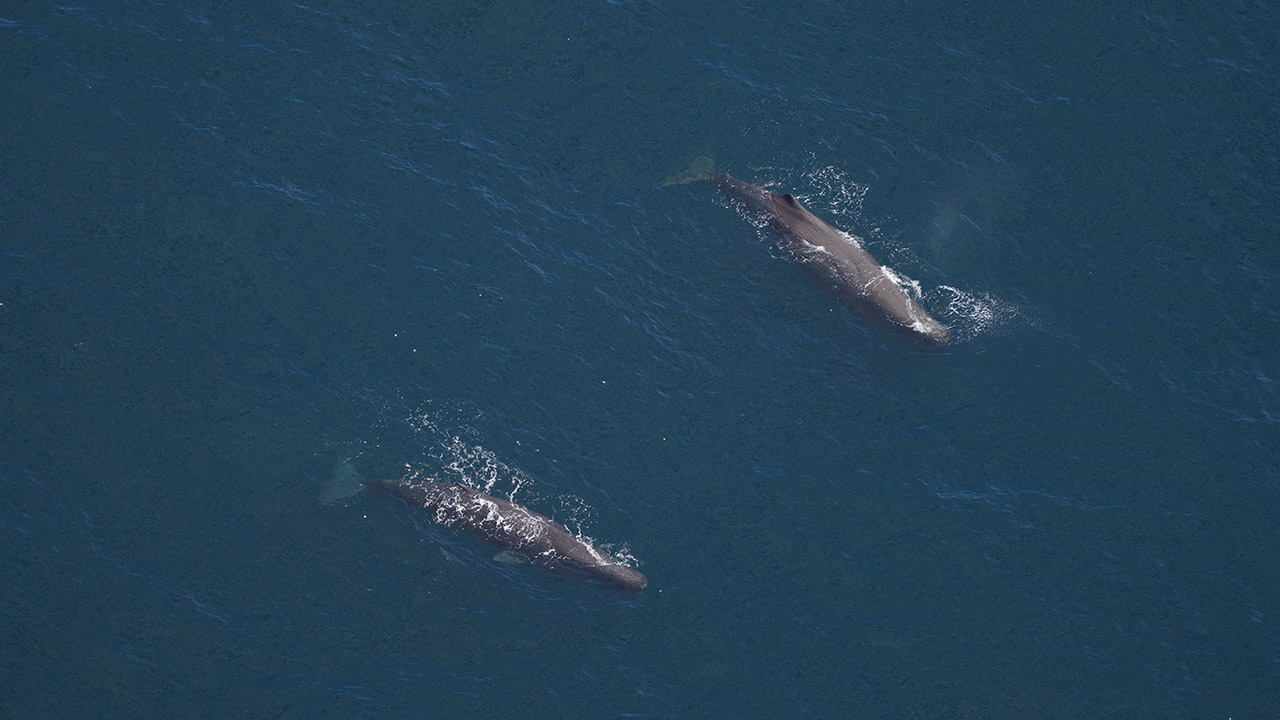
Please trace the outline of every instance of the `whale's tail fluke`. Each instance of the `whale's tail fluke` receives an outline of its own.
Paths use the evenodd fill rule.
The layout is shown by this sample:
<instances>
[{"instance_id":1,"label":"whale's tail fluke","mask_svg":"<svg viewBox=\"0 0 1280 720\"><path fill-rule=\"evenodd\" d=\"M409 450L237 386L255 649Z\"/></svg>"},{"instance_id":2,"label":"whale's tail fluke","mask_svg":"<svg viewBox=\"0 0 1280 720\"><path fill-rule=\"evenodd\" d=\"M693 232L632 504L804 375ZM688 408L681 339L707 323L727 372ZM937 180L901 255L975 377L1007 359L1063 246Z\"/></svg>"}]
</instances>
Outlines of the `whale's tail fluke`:
<instances>
[{"instance_id":1,"label":"whale's tail fluke","mask_svg":"<svg viewBox=\"0 0 1280 720\"><path fill-rule=\"evenodd\" d=\"M709 178L714 171L714 156L708 151L704 151L692 160L686 169L681 172L669 176L660 183L660 188L674 185L683 185Z\"/></svg>"},{"instance_id":2,"label":"whale's tail fluke","mask_svg":"<svg viewBox=\"0 0 1280 720\"><path fill-rule=\"evenodd\" d=\"M325 486L320 495L320 501L324 504L336 503L358 494L364 485L364 480L355 465L351 457L342 461L335 466L332 480Z\"/></svg>"}]
</instances>

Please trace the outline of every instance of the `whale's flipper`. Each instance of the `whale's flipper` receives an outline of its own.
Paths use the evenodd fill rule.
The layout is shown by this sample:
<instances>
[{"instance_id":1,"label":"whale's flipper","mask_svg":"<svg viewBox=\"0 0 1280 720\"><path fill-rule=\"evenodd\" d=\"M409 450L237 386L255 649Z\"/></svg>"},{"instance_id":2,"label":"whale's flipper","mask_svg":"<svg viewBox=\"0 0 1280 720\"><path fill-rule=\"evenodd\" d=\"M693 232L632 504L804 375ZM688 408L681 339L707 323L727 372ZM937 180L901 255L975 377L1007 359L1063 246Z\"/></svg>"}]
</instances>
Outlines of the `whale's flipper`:
<instances>
[{"instance_id":1,"label":"whale's flipper","mask_svg":"<svg viewBox=\"0 0 1280 720\"><path fill-rule=\"evenodd\" d=\"M688 184L694 182L707 179L714 171L714 158L711 152L703 152L693 159L684 171L669 176L660 183L660 187Z\"/></svg>"},{"instance_id":2,"label":"whale's flipper","mask_svg":"<svg viewBox=\"0 0 1280 720\"><path fill-rule=\"evenodd\" d=\"M331 504L356 495L364 487L364 480L352 460L348 458L335 465L333 479L325 486L320 495L320 501L324 504Z\"/></svg>"},{"instance_id":3,"label":"whale's flipper","mask_svg":"<svg viewBox=\"0 0 1280 720\"><path fill-rule=\"evenodd\" d=\"M529 564L529 558L523 555L507 550L503 550L495 555L493 558L496 562L509 565L520 565Z\"/></svg>"}]
</instances>

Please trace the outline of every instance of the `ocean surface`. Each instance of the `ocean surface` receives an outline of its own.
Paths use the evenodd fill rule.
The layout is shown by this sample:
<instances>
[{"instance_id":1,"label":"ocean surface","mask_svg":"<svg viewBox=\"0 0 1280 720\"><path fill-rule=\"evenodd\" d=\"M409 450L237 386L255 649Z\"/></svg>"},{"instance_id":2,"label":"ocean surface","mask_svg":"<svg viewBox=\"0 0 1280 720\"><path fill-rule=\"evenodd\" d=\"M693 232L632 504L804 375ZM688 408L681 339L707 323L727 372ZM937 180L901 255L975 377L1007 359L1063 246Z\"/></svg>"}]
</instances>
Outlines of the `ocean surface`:
<instances>
[{"instance_id":1,"label":"ocean surface","mask_svg":"<svg viewBox=\"0 0 1280 720\"><path fill-rule=\"evenodd\" d=\"M4 4L0 24L0 716L16 718L1133 718L1242 720L1280 717L1280 12L1273 1L1060 6L1050 3L625 2L147 1ZM795 196L894 270L955 338L939 352L921 352L845 308L737 207L707 184L661 185L704 152L727 174ZM393 499L364 493L327 505L319 498L344 461L369 478L433 478L465 483L553 517L646 573L649 588L634 594L495 557L496 550Z\"/></svg>"}]
</instances>

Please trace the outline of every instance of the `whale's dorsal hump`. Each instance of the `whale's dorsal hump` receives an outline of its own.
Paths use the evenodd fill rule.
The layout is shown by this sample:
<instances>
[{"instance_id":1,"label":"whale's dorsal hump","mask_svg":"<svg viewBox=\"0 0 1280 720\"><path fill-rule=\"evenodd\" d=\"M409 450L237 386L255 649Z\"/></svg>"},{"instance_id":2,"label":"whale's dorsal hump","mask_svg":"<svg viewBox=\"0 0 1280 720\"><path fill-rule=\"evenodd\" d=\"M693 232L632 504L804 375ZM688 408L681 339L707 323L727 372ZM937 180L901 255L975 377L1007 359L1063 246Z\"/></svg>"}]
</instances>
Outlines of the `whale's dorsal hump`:
<instances>
[{"instance_id":1,"label":"whale's dorsal hump","mask_svg":"<svg viewBox=\"0 0 1280 720\"><path fill-rule=\"evenodd\" d=\"M788 215L794 215L801 214L805 211L798 200L790 193L779 195L774 195L774 200L773 207L775 212L781 212Z\"/></svg>"}]
</instances>

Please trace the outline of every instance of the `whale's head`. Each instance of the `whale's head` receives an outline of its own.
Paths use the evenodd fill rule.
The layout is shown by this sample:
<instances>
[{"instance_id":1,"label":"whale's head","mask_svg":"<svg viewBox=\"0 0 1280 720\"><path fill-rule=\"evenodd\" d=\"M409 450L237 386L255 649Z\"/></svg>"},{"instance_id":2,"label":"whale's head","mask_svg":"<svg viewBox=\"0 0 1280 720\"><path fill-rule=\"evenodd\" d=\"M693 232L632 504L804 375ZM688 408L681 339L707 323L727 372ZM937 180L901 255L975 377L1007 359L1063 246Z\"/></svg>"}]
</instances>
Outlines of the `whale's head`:
<instances>
[{"instance_id":1,"label":"whale's head","mask_svg":"<svg viewBox=\"0 0 1280 720\"><path fill-rule=\"evenodd\" d=\"M952 339L948 328L926 313L921 313L921 316L916 317L908 331L912 339L924 348L930 350L937 349L947 344Z\"/></svg>"},{"instance_id":2,"label":"whale's head","mask_svg":"<svg viewBox=\"0 0 1280 720\"><path fill-rule=\"evenodd\" d=\"M634 592L642 591L647 585L647 579L641 572L622 564L610 563L597 566L593 570L593 574L597 579L611 584L619 589Z\"/></svg>"}]
</instances>

